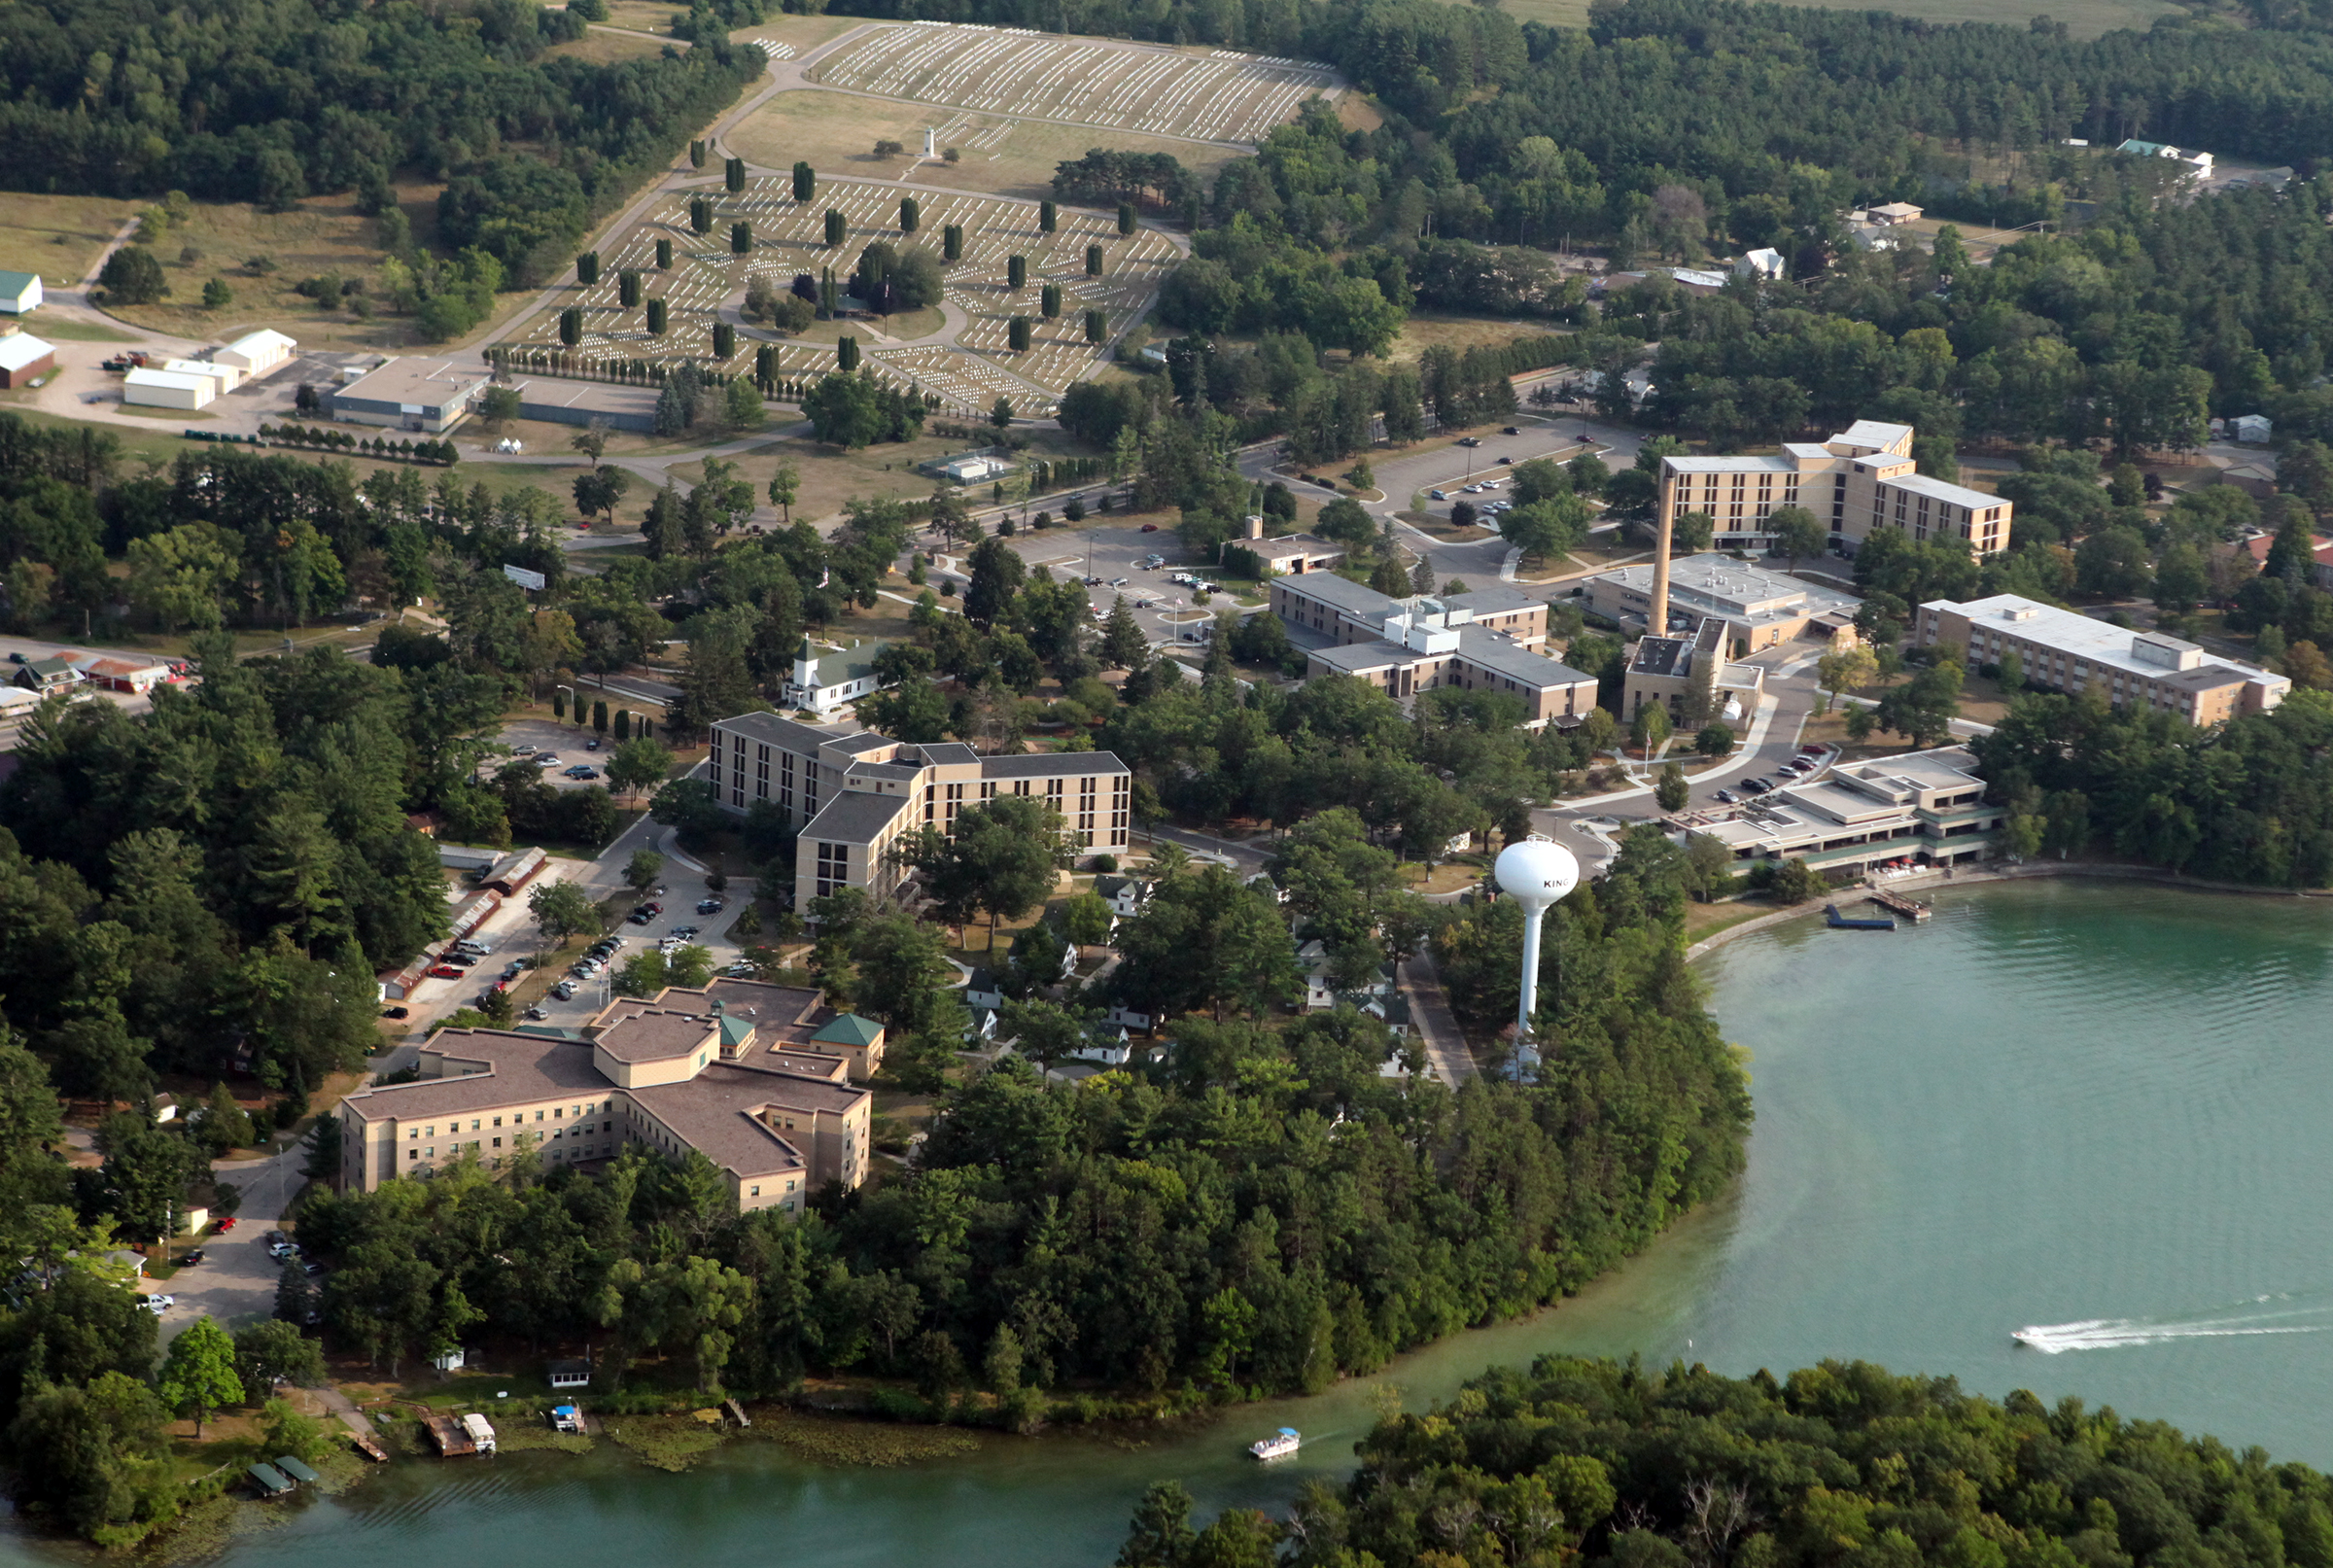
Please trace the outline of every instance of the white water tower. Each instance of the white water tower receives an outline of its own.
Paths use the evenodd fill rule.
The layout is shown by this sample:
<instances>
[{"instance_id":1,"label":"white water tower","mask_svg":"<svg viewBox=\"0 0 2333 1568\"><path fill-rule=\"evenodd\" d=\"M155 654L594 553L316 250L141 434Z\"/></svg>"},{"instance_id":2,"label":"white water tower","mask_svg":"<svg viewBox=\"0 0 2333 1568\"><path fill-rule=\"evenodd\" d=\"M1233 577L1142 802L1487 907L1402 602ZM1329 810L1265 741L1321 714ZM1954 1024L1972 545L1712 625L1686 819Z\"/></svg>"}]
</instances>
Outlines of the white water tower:
<instances>
[{"instance_id":1,"label":"white water tower","mask_svg":"<svg viewBox=\"0 0 2333 1568\"><path fill-rule=\"evenodd\" d=\"M1518 1047L1527 1051L1535 1003L1543 921L1547 909L1569 893L1579 883L1579 863L1572 853L1550 840L1536 835L1506 847L1495 863L1494 876L1502 891L1522 906L1525 918L1518 1024Z\"/></svg>"}]
</instances>

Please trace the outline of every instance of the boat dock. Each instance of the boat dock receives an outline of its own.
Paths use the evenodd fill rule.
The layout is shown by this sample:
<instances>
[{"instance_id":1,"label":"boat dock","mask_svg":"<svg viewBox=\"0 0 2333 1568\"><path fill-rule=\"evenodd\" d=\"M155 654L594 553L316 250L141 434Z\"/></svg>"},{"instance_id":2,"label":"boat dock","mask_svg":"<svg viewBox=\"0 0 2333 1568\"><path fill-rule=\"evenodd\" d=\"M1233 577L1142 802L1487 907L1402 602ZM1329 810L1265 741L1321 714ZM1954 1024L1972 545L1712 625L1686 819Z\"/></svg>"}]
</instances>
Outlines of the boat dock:
<instances>
[{"instance_id":1,"label":"boat dock","mask_svg":"<svg viewBox=\"0 0 2333 1568\"><path fill-rule=\"evenodd\" d=\"M1864 930L1894 930L1898 923L1892 918L1865 919L1845 917L1841 914L1837 905L1833 903L1826 906L1827 923L1831 928Z\"/></svg>"},{"instance_id":2,"label":"boat dock","mask_svg":"<svg viewBox=\"0 0 2333 1568\"><path fill-rule=\"evenodd\" d=\"M478 1452L478 1446L461 1421L451 1416L432 1415L424 1418L424 1424L434 1444L442 1456L451 1457L471 1455Z\"/></svg>"},{"instance_id":3,"label":"boat dock","mask_svg":"<svg viewBox=\"0 0 2333 1568\"><path fill-rule=\"evenodd\" d=\"M724 1401L724 1409L741 1428L749 1428L751 1423L741 1403L733 1397Z\"/></svg>"},{"instance_id":4,"label":"boat dock","mask_svg":"<svg viewBox=\"0 0 2333 1568\"><path fill-rule=\"evenodd\" d=\"M1933 912L1930 906L1898 893L1873 889L1867 893L1870 901L1914 923L1927 923L1932 917Z\"/></svg>"}]
</instances>

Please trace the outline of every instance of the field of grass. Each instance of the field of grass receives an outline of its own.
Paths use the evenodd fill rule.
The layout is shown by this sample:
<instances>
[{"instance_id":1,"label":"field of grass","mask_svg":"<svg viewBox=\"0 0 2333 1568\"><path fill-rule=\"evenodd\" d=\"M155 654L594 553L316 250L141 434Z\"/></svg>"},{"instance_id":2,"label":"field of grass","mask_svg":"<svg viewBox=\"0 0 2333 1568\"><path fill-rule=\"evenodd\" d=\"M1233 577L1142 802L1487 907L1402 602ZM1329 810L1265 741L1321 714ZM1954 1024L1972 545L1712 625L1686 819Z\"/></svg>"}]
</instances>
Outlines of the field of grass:
<instances>
[{"instance_id":1,"label":"field of grass","mask_svg":"<svg viewBox=\"0 0 2333 1568\"><path fill-rule=\"evenodd\" d=\"M763 22L732 31L732 40L757 39L793 46L799 55L848 30L868 24L866 17L845 15L809 16L774 14ZM668 17L675 14L673 8L648 5L639 0L624 0L623 4L611 6L611 21L616 13L633 14L660 11Z\"/></svg>"},{"instance_id":2,"label":"field of grass","mask_svg":"<svg viewBox=\"0 0 2333 1568\"><path fill-rule=\"evenodd\" d=\"M0 197L0 269L38 272L49 290L76 285L125 220L137 211L137 203L121 198L11 192Z\"/></svg>"},{"instance_id":3,"label":"field of grass","mask_svg":"<svg viewBox=\"0 0 2333 1568\"><path fill-rule=\"evenodd\" d=\"M54 341L87 341L116 343L130 343L142 341L136 334L93 324L36 315L30 325L36 335Z\"/></svg>"},{"instance_id":4,"label":"field of grass","mask_svg":"<svg viewBox=\"0 0 2333 1568\"><path fill-rule=\"evenodd\" d=\"M668 40L646 34L595 27L579 39L559 44L544 52L549 56L578 59L597 64L610 64L659 54Z\"/></svg>"},{"instance_id":5,"label":"field of grass","mask_svg":"<svg viewBox=\"0 0 2333 1568\"><path fill-rule=\"evenodd\" d=\"M2180 8L2155 0L1901 0L1886 5L1837 4L1832 0L1783 0L1787 3L1855 10L1883 10L1942 24L1976 21L2021 26L2042 13L2067 25L2075 38L2094 38L2120 28L2144 29L2160 17L2176 14ZM1570 27L1585 26L1589 0L1502 0L1502 7L1519 20Z\"/></svg>"},{"instance_id":6,"label":"field of grass","mask_svg":"<svg viewBox=\"0 0 2333 1568\"><path fill-rule=\"evenodd\" d=\"M1460 354L1472 347L1505 344L1519 337L1541 335L1561 330L1549 324L1530 321L1465 316L1432 312L1415 312L1405 322L1388 357L1395 361L1416 361L1428 347L1446 347Z\"/></svg>"},{"instance_id":7,"label":"field of grass","mask_svg":"<svg viewBox=\"0 0 2333 1568\"><path fill-rule=\"evenodd\" d=\"M736 152L757 165L784 169L799 158L825 172L912 182L1028 199L1049 195L1056 166L1104 143L1116 152L1169 153L1210 184L1216 172L1236 155L1224 150L1123 131L1102 132L1080 126L1012 120L999 115L970 115L941 142L960 148L958 163L921 161L923 129L934 119L930 110L910 102L802 88L779 93L726 139ZM879 158L871 151L878 140L896 140L912 151L908 156ZM971 142L992 138L989 145L974 147Z\"/></svg>"},{"instance_id":8,"label":"field of grass","mask_svg":"<svg viewBox=\"0 0 2333 1568\"><path fill-rule=\"evenodd\" d=\"M170 299L151 306L108 306L110 312L134 325L180 336L223 340L262 327L282 331L308 347L340 350L404 347L416 342L409 321L383 313L366 320L346 309L325 310L296 292L298 282L318 274L368 277L381 261L376 221L356 212L351 195L345 193L307 200L289 213L268 213L249 204L196 204L191 219L152 244L172 292ZM420 240L433 228L436 187L400 187L400 201ZM215 312L200 306L205 285L217 277L233 292L232 303ZM246 262L261 256L273 261L274 270L254 273Z\"/></svg>"}]
</instances>

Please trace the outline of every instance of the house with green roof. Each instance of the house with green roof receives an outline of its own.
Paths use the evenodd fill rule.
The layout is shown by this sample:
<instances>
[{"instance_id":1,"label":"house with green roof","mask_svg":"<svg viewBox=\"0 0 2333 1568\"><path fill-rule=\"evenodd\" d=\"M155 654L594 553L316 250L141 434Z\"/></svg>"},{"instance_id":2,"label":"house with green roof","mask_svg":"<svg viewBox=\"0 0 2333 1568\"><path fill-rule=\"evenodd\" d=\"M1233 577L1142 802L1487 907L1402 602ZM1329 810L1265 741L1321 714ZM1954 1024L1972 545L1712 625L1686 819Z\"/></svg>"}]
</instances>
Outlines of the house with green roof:
<instances>
[{"instance_id":1,"label":"house with green roof","mask_svg":"<svg viewBox=\"0 0 2333 1568\"><path fill-rule=\"evenodd\" d=\"M43 301L43 283L39 273L9 270L0 270L0 314L24 315L39 307Z\"/></svg>"},{"instance_id":2,"label":"house with green roof","mask_svg":"<svg viewBox=\"0 0 2333 1568\"><path fill-rule=\"evenodd\" d=\"M880 640L855 641L843 647L816 645L806 636L796 655L792 679L784 688L783 701L793 709L813 712L823 719L882 687L875 664L886 644Z\"/></svg>"}]
</instances>

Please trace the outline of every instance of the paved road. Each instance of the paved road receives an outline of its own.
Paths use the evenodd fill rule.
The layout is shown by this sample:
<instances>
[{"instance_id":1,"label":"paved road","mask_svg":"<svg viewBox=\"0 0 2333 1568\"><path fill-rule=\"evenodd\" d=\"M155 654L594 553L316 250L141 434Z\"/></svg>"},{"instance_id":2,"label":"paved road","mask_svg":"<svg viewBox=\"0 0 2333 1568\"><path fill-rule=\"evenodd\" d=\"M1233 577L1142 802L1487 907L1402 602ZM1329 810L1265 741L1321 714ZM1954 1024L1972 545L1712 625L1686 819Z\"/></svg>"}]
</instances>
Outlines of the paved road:
<instances>
[{"instance_id":1,"label":"paved road","mask_svg":"<svg viewBox=\"0 0 2333 1568\"><path fill-rule=\"evenodd\" d=\"M1411 1019L1438 1081L1453 1088L1478 1075L1479 1068L1449 1007L1439 974L1429 956L1421 954L1405 958L1399 968L1400 984L1410 999Z\"/></svg>"}]
</instances>

